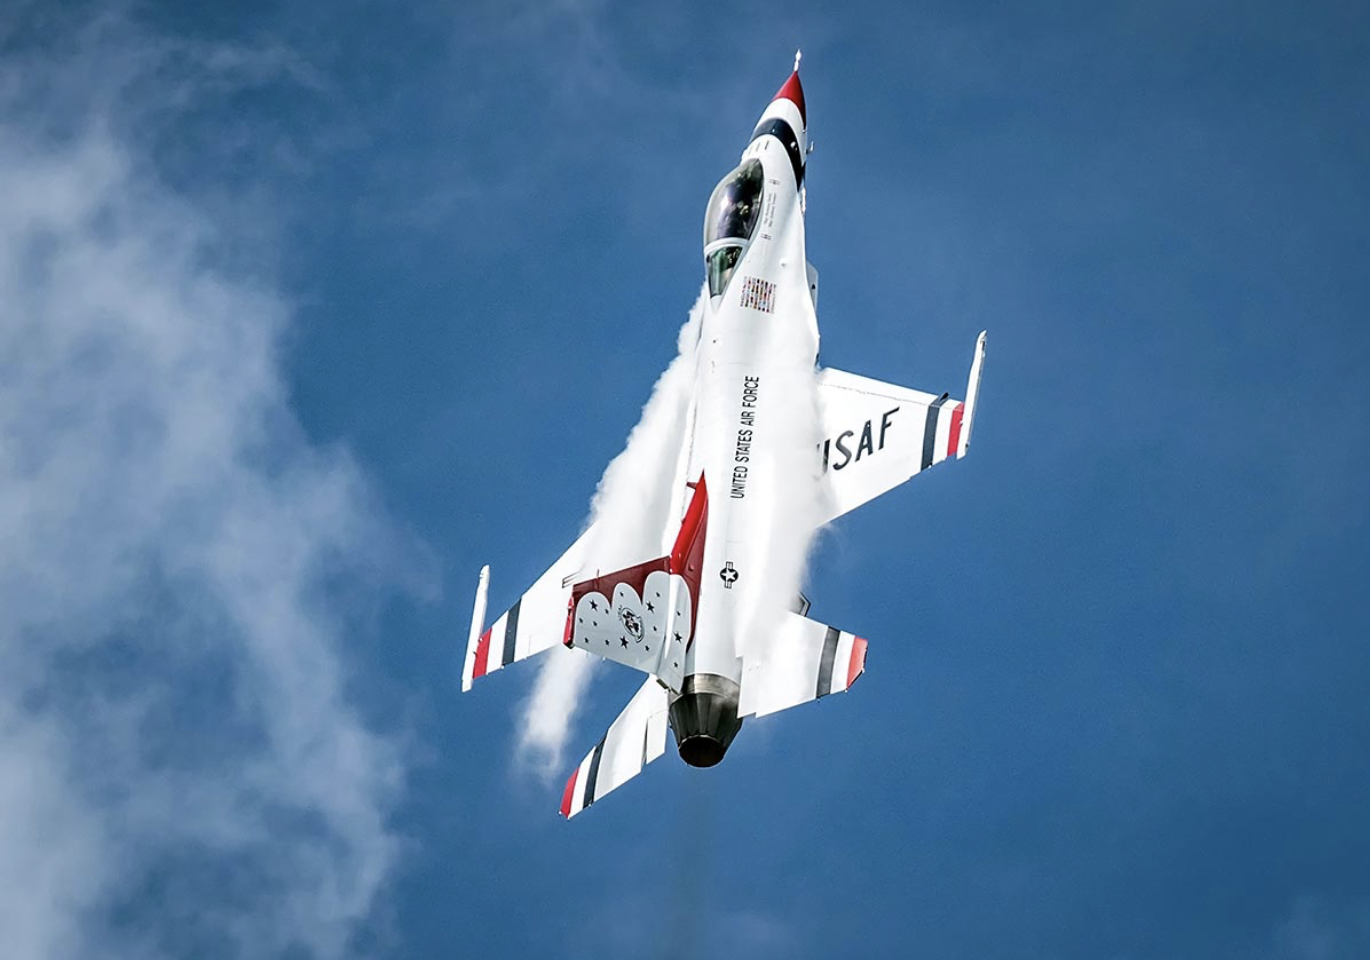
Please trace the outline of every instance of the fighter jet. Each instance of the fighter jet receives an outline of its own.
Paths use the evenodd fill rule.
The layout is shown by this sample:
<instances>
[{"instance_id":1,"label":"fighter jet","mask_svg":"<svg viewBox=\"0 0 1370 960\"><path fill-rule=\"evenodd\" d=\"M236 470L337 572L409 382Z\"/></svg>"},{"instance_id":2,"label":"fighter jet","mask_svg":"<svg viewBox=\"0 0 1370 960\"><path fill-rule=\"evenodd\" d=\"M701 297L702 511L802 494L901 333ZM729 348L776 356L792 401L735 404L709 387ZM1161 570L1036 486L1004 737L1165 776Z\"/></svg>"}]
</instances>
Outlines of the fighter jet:
<instances>
[{"instance_id":1,"label":"fighter jet","mask_svg":"<svg viewBox=\"0 0 1370 960\"><path fill-rule=\"evenodd\" d=\"M669 418L672 433L659 439L666 455L648 466L656 495L618 508L632 516L600 517L509 609L484 630L489 567L480 576L463 673L463 688L501 668L562 644L643 672L645 680L603 737L568 777L559 811L573 818L662 756L671 733L684 763L704 768L720 763L746 717L760 717L849 689L865 669L867 640L807 617L809 602L796 592L776 598L774 586L802 565L801 552L814 530L945 460L964 457L969 445L987 337L979 333L963 401L828 368L818 369L817 275L805 256L805 171L810 149L798 54L792 72L760 116L737 165L715 187L705 211L703 245L705 280L697 343L684 345L693 383Z\"/></svg>"}]
</instances>

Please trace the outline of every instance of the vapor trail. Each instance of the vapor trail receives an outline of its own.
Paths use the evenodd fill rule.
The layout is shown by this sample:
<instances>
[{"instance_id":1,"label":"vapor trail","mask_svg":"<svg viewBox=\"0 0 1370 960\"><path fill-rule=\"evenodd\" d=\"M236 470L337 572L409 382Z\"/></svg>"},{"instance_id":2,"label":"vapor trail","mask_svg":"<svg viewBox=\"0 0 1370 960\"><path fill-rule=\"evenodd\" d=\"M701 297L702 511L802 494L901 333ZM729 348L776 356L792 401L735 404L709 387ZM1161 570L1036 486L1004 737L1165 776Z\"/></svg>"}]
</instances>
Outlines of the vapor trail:
<instances>
[{"instance_id":1,"label":"vapor trail","mask_svg":"<svg viewBox=\"0 0 1370 960\"><path fill-rule=\"evenodd\" d=\"M695 355L705 295L703 290L678 334L678 353L659 378L622 452L606 467L593 498L588 523L594 530L587 554L598 570L611 571L661 555L676 532L680 516L671 516L678 492L673 483L662 483L662 464L674 464L684 441L688 406L693 387ZM581 651L571 651L557 644L546 654L532 690L522 707L518 735L519 760L548 780L565 773L564 753L571 726L575 720L596 661Z\"/></svg>"}]
</instances>

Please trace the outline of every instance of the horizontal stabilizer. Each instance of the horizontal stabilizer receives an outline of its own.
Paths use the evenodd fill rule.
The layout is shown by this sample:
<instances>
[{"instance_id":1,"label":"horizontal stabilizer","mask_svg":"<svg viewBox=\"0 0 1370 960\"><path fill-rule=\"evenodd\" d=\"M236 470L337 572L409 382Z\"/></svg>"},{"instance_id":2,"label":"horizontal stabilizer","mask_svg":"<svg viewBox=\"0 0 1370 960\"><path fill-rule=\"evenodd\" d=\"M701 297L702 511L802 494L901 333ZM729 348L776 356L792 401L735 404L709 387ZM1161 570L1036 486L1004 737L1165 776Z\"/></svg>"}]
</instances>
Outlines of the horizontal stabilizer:
<instances>
[{"instance_id":1,"label":"horizontal stabilizer","mask_svg":"<svg viewBox=\"0 0 1370 960\"><path fill-rule=\"evenodd\" d=\"M787 613L776 633L745 662L738 711L739 716L764 716L835 693L846 691L864 671L867 640L793 613Z\"/></svg>"},{"instance_id":2,"label":"horizontal stabilizer","mask_svg":"<svg viewBox=\"0 0 1370 960\"><path fill-rule=\"evenodd\" d=\"M664 753L668 729L668 692L656 679L648 678L610 727L604 737L583 760L568 780L564 790L560 809L563 817L573 817L642 771L646 765Z\"/></svg>"}]
</instances>

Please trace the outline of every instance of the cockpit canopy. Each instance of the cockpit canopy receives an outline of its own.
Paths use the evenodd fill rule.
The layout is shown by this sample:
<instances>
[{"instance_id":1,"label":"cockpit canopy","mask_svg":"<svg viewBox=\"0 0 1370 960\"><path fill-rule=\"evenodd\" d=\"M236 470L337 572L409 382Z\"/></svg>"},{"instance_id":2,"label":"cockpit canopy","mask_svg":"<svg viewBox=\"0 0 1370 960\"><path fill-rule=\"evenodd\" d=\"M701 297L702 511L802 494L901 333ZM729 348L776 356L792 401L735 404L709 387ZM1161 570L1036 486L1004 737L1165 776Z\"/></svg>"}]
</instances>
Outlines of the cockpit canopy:
<instances>
[{"instance_id":1,"label":"cockpit canopy","mask_svg":"<svg viewBox=\"0 0 1370 960\"><path fill-rule=\"evenodd\" d=\"M717 296L723 292L741 255L743 248L752 235L760 212L764 179L762 164L754 158L745 162L720 181L709 200L704 223L704 248L710 295Z\"/></svg>"},{"instance_id":2,"label":"cockpit canopy","mask_svg":"<svg viewBox=\"0 0 1370 960\"><path fill-rule=\"evenodd\" d=\"M721 240L734 239L743 242L750 238L759 212L764 180L763 167L758 159L749 159L720 181L710 198L704 224L704 247Z\"/></svg>"}]
</instances>

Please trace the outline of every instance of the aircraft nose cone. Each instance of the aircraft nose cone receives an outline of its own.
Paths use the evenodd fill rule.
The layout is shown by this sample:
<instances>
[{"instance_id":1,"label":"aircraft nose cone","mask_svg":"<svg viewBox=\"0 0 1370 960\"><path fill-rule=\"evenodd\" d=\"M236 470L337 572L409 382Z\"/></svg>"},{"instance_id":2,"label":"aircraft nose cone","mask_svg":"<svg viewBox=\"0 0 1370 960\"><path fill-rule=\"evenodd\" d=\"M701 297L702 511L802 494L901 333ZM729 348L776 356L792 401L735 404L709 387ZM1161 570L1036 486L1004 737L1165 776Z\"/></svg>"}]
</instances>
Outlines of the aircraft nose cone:
<instances>
[{"instance_id":1,"label":"aircraft nose cone","mask_svg":"<svg viewBox=\"0 0 1370 960\"><path fill-rule=\"evenodd\" d=\"M807 118L803 91L797 70L794 70L772 100L789 99L798 109L803 123L807 128Z\"/></svg>"}]
</instances>

